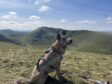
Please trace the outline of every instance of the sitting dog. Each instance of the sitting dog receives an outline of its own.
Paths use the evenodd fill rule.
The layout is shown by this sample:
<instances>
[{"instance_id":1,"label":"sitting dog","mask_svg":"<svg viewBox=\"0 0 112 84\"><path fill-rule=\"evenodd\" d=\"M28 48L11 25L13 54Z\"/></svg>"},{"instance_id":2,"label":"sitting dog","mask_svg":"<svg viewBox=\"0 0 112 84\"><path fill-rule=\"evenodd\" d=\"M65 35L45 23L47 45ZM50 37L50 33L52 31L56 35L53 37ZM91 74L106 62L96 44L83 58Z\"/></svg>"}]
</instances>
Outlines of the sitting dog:
<instances>
[{"instance_id":1,"label":"sitting dog","mask_svg":"<svg viewBox=\"0 0 112 84\"><path fill-rule=\"evenodd\" d=\"M32 72L31 78L30 78L29 82L26 83L18 82L18 84L45 84L45 83L48 78L48 73L53 72L51 71L56 71L56 73L60 81L62 80L62 77L60 71L60 65L63 58L63 54L64 54L66 49L68 45L72 43L72 39L71 38L67 38L66 31L63 31L57 34L57 38L55 42L52 46L52 47L47 50L44 54L38 61Z\"/></svg>"}]
</instances>

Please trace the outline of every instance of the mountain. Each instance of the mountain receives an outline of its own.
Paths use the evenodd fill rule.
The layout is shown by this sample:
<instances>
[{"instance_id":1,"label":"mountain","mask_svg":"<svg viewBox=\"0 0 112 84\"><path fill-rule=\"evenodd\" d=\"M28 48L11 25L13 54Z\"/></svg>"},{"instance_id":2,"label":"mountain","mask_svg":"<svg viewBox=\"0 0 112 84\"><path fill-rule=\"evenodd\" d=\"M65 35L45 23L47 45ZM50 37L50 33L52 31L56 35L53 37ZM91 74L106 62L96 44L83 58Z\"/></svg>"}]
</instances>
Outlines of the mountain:
<instances>
[{"instance_id":1,"label":"mountain","mask_svg":"<svg viewBox=\"0 0 112 84\"><path fill-rule=\"evenodd\" d=\"M45 27L41 27L25 35L20 38L21 42L26 44L27 43L33 45L41 45L39 44L45 45L43 44L48 45L52 43L50 42L53 42L56 37L56 34L60 31L62 31L62 29L57 28L59 29L57 29Z\"/></svg>"},{"instance_id":2,"label":"mountain","mask_svg":"<svg viewBox=\"0 0 112 84\"><path fill-rule=\"evenodd\" d=\"M21 43L19 39L19 37L21 37L30 32L19 31L15 31L8 29L3 29L5 30L0 30L0 35L1 35L8 39L9 41L10 39L10 42L18 44L22 44ZM1 42L3 39L0 39ZM7 42L8 42L8 41L7 40Z\"/></svg>"},{"instance_id":3,"label":"mountain","mask_svg":"<svg viewBox=\"0 0 112 84\"><path fill-rule=\"evenodd\" d=\"M110 54L108 53L112 54L112 38L111 40L112 36L112 35L106 34L106 33L91 31L86 31L85 33L83 32L84 33L80 32L81 33L76 36L73 34L72 36L75 42L75 46L77 50L82 51L92 52L97 53L103 53Z\"/></svg>"},{"instance_id":4,"label":"mountain","mask_svg":"<svg viewBox=\"0 0 112 84\"><path fill-rule=\"evenodd\" d=\"M5 36L11 39L15 39L26 34L27 33L29 32L19 31L15 31L8 29L3 29L5 30L0 30L0 34Z\"/></svg>"},{"instance_id":5,"label":"mountain","mask_svg":"<svg viewBox=\"0 0 112 84\"><path fill-rule=\"evenodd\" d=\"M97 53L101 53L112 54L112 35L108 34L104 32L89 31L87 30L78 30L74 31L66 30L68 32L69 38L70 36L73 40L72 48L74 48L76 50L81 51L92 52ZM28 45L32 45L37 46L35 45L39 46L37 45L45 46L49 46L53 43L56 38L56 34L61 31L63 30L63 29L47 27L41 27L37 29L32 32L25 35L20 38L22 43L26 44L27 43Z\"/></svg>"},{"instance_id":6,"label":"mountain","mask_svg":"<svg viewBox=\"0 0 112 84\"><path fill-rule=\"evenodd\" d=\"M109 34L105 32L87 31L89 30L77 30L73 31L69 30L65 30L68 32L68 36L72 38L73 40L73 45L72 43L71 48L73 48L75 50L87 52L99 53L108 54L112 54L112 36L109 32ZM56 38L56 34L61 31L64 30L59 28L45 27L41 27L31 32L17 32L8 30L6 31L7 30L1 32L0 30L0 34L2 34L9 39L14 41L15 42L19 44L22 44L28 46L28 45L37 47L38 46L42 46L47 47L51 45L54 41ZM4 32L6 33L3 33Z\"/></svg>"},{"instance_id":7,"label":"mountain","mask_svg":"<svg viewBox=\"0 0 112 84\"><path fill-rule=\"evenodd\" d=\"M8 38L3 35L0 34L0 42L5 42L17 44L15 41Z\"/></svg>"},{"instance_id":8,"label":"mountain","mask_svg":"<svg viewBox=\"0 0 112 84\"><path fill-rule=\"evenodd\" d=\"M16 31L8 29L2 29L4 30L0 30L0 34L7 36L9 35L20 34L25 34L29 32L25 31Z\"/></svg>"}]
</instances>

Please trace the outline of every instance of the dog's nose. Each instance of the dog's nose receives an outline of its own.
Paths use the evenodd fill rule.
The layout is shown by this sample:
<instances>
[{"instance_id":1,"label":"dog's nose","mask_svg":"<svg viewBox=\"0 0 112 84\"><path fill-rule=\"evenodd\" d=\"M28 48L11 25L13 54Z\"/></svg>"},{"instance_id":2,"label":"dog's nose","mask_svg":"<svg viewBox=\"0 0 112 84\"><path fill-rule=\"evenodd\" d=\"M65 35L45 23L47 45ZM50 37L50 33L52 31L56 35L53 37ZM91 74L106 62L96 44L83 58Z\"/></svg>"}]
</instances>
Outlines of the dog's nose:
<instances>
[{"instance_id":1,"label":"dog's nose","mask_svg":"<svg viewBox=\"0 0 112 84\"><path fill-rule=\"evenodd\" d=\"M73 41L74 40L70 39L69 43L70 45Z\"/></svg>"},{"instance_id":2,"label":"dog's nose","mask_svg":"<svg viewBox=\"0 0 112 84\"><path fill-rule=\"evenodd\" d=\"M68 45L72 43L72 39L70 37L68 40Z\"/></svg>"}]
</instances>

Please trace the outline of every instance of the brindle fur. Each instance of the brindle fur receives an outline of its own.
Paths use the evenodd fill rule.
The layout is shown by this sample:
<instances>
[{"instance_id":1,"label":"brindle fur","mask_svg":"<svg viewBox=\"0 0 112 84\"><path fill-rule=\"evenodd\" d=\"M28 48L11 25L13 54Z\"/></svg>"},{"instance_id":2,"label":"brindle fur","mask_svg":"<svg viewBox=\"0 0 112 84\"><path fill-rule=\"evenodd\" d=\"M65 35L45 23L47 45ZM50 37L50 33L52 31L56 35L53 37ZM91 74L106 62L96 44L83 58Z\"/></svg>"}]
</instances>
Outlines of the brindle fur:
<instances>
[{"instance_id":1,"label":"brindle fur","mask_svg":"<svg viewBox=\"0 0 112 84\"><path fill-rule=\"evenodd\" d=\"M61 31L63 32L59 33L58 32L57 39L50 49L48 50L46 50L48 51L44 53L43 58L41 58L38 62L38 68L37 65L35 66L32 72L31 78L30 78L29 82L24 83L20 82L20 83L18 81L18 84L41 84L45 84L46 79L47 81L48 73L49 73L55 70L58 76L59 80L63 80L62 79L60 72L60 66L63 56L64 53L67 46L72 43L72 39L68 39L66 35L66 31Z\"/></svg>"}]
</instances>

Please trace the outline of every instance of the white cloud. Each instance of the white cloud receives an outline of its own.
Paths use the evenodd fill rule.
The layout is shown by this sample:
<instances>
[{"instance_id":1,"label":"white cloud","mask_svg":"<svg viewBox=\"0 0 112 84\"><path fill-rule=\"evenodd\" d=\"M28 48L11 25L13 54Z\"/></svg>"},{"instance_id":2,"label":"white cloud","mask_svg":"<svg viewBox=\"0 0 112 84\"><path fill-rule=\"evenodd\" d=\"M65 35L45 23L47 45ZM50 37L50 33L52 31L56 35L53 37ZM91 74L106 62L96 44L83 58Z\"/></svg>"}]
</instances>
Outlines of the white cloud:
<instances>
[{"instance_id":1,"label":"white cloud","mask_svg":"<svg viewBox=\"0 0 112 84\"><path fill-rule=\"evenodd\" d=\"M107 20L112 20L112 17L110 16L105 19Z\"/></svg>"},{"instance_id":2,"label":"white cloud","mask_svg":"<svg viewBox=\"0 0 112 84\"><path fill-rule=\"evenodd\" d=\"M29 20L33 21L37 21L41 18L38 16L32 15L34 16L30 16L29 19Z\"/></svg>"},{"instance_id":3,"label":"white cloud","mask_svg":"<svg viewBox=\"0 0 112 84\"><path fill-rule=\"evenodd\" d=\"M69 21L65 19L62 19L58 22L63 23L65 23Z\"/></svg>"},{"instance_id":4,"label":"white cloud","mask_svg":"<svg viewBox=\"0 0 112 84\"><path fill-rule=\"evenodd\" d=\"M110 16L106 18L106 23L111 24L112 24L112 17Z\"/></svg>"},{"instance_id":5,"label":"white cloud","mask_svg":"<svg viewBox=\"0 0 112 84\"><path fill-rule=\"evenodd\" d=\"M108 21L105 23L112 24L112 20Z\"/></svg>"},{"instance_id":6,"label":"white cloud","mask_svg":"<svg viewBox=\"0 0 112 84\"><path fill-rule=\"evenodd\" d=\"M35 1L34 4L34 5L38 5L39 3L39 1Z\"/></svg>"},{"instance_id":7,"label":"white cloud","mask_svg":"<svg viewBox=\"0 0 112 84\"><path fill-rule=\"evenodd\" d=\"M75 22L78 24L90 24L88 25L96 24L96 21L92 20L80 20Z\"/></svg>"},{"instance_id":8,"label":"white cloud","mask_svg":"<svg viewBox=\"0 0 112 84\"><path fill-rule=\"evenodd\" d=\"M52 0L44 0L44 2L50 2Z\"/></svg>"},{"instance_id":9,"label":"white cloud","mask_svg":"<svg viewBox=\"0 0 112 84\"><path fill-rule=\"evenodd\" d=\"M39 12L44 12L49 10L49 6L48 6L50 1L52 0L28 0L28 2L34 5L35 5L35 8L36 6Z\"/></svg>"},{"instance_id":10,"label":"white cloud","mask_svg":"<svg viewBox=\"0 0 112 84\"><path fill-rule=\"evenodd\" d=\"M0 7L5 7L3 8L8 7L17 7L17 3L16 5L15 3L4 0L0 0Z\"/></svg>"},{"instance_id":11,"label":"white cloud","mask_svg":"<svg viewBox=\"0 0 112 84\"><path fill-rule=\"evenodd\" d=\"M103 30L104 27L104 29L106 28L110 28L111 30L111 26L108 26L109 24L105 24L103 23L107 23L103 21L108 21L108 23L112 23L112 17L109 17L105 18L105 20L97 22L93 20L85 20L73 21L69 22L67 19L63 18L57 21L53 20L42 20L39 16L35 15L30 16L26 17L21 17L18 15L19 14L13 11L11 11L6 14L0 16L0 29L6 29L21 30L32 30L36 29L41 26L44 26L53 27L66 29L73 30ZM82 24L87 24L85 25ZM91 24L96 24L94 25ZM104 25L108 25L106 26Z\"/></svg>"},{"instance_id":12,"label":"white cloud","mask_svg":"<svg viewBox=\"0 0 112 84\"><path fill-rule=\"evenodd\" d=\"M30 18L25 18L17 16L17 13L12 11L7 14L0 16L0 29L8 29L21 30L32 30L38 28L40 25L41 27L43 23L46 23L42 21L41 21L39 16L34 15L30 16L28 17Z\"/></svg>"},{"instance_id":13,"label":"white cloud","mask_svg":"<svg viewBox=\"0 0 112 84\"><path fill-rule=\"evenodd\" d=\"M39 10L37 11L44 12L49 10L49 6L45 5L43 5L39 8L41 9L37 9Z\"/></svg>"},{"instance_id":14,"label":"white cloud","mask_svg":"<svg viewBox=\"0 0 112 84\"><path fill-rule=\"evenodd\" d=\"M3 20L16 20L18 18L16 14L16 12L12 11L11 10L8 14L4 15L3 14L0 18Z\"/></svg>"},{"instance_id":15,"label":"white cloud","mask_svg":"<svg viewBox=\"0 0 112 84\"><path fill-rule=\"evenodd\" d=\"M42 23L44 22L38 21L33 22L31 21L20 22L18 21L0 21L0 29L7 29L20 30L24 30L22 31L26 30L29 31L27 30L32 30L36 29L44 24Z\"/></svg>"},{"instance_id":16,"label":"white cloud","mask_svg":"<svg viewBox=\"0 0 112 84\"><path fill-rule=\"evenodd\" d=\"M17 13L13 11L10 11L9 14L12 15L16 15Z\"/></svg>"},{"instance_id":17,"label":"white cloud","mask_svg":"<svg viewBox=\"0 0 112 84\"><path fill-rule=\"evenodd\" d=\"M41 5L49 3L51 0L28 0L29 3L33 3L35 5Z\"/></svg>"}]
</instances>

